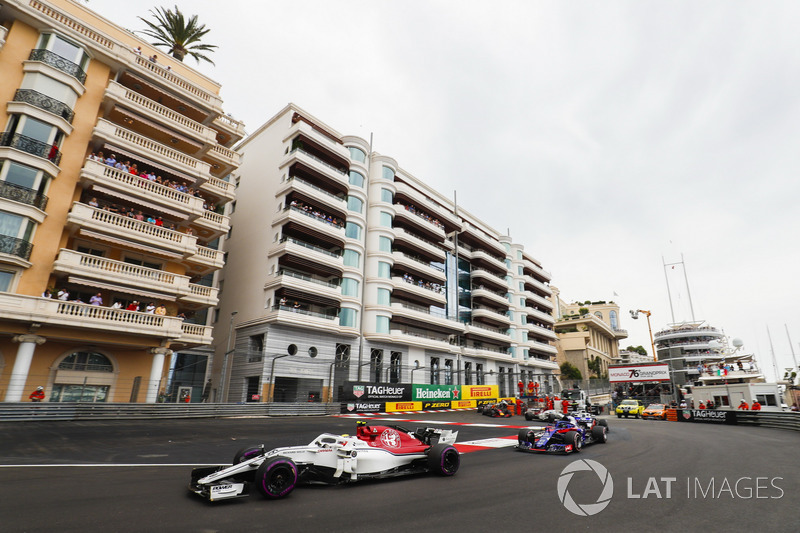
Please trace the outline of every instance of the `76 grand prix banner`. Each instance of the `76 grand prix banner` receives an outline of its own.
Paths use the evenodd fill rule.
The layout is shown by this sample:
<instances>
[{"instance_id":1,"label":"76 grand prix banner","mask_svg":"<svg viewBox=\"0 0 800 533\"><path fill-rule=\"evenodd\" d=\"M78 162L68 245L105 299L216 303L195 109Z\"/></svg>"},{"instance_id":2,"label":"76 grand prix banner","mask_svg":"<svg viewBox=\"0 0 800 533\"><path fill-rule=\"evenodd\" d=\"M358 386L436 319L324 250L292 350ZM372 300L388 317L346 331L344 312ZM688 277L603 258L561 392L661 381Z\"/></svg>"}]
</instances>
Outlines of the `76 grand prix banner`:
<instances>
[{"instance_id":1,"label":"76 grand prix banner","mask_svg":"<svg viewBox=\"0 0 800 533\"><path fill-rule=\"evenodd\" d=\"M623 365L619 366L609 366L608 370L609 382L613 383L618 382L661 382L670 381L669 369L668 364L660 364Z\"/></svg>"}]
</instances>

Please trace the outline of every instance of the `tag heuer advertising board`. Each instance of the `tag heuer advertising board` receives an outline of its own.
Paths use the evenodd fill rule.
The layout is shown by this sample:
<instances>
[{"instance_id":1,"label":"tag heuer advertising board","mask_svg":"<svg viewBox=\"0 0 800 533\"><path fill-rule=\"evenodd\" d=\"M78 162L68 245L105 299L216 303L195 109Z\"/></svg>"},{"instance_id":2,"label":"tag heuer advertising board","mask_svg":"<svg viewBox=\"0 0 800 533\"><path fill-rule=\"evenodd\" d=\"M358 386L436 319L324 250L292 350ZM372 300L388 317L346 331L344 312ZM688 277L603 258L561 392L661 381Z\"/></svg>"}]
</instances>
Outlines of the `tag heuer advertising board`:
<instances>
[{"instance_id":1,"label":"tag heuer advertising board","mask_svg":"<svg viewBox=\"0 0 800 533\"><path fill-rule=\"evenodd\" d=\"M343 401L408 401L412 399L411 389L411 385L394 383L369 383L346 381L343 387Z\"/></svg>"}]
</instances>

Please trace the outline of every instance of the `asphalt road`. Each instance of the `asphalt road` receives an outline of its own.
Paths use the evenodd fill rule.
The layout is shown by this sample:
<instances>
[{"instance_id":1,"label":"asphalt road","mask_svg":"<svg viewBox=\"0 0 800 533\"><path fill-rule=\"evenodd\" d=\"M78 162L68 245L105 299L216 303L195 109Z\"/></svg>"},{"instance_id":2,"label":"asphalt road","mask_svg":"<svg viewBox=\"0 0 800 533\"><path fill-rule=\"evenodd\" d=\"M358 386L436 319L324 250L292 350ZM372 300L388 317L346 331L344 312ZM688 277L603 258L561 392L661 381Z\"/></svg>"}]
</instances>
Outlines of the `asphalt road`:
<instances>
[{"instance_id":1,"label":"asphalt road","mask_svg":"<svg viewBox=\"0 0 800 533\"><path fill-rule=\"evenodd\" d=\"M308 443L321 432L355 433L355 420L336 417L96 422L13 422L0 425L0 532L279 531L374 532L415 531L576 531L795 532L800 530L800 479L798 475L798 433L784 430L610 418L609 443L586 447L580 454L559 455L524 454L507 447L463 453L460 471L452 479L426 475L337 486L303 486L283 500L267 501L255 491L247 498L210 504L186 491L192 465L228 463L240 447L264 443L268 448ZM394 422L408 427L435 426L434 421L482 425L459 427L459 442L517 435L517 430L501 425L530 426L522 417L492 419L470 412L393 416L413 422ZM613 482L613 490L601 481L608 474ZM570 475L566 467L584 466ZM579 517L566 507L591 515Z\"/></svg>"}]
</instances>

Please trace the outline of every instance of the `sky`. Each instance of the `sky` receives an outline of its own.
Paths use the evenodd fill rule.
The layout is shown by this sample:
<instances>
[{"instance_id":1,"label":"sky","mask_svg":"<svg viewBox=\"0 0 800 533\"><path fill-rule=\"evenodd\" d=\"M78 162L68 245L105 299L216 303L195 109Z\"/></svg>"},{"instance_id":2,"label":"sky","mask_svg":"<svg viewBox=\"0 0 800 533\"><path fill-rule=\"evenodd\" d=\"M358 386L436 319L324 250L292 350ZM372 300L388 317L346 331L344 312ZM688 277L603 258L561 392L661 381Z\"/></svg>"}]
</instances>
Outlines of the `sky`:
<instances>
[{"instance_id":1,"label":"sky","mask_svg":"<svg viewBox=\"0 0 800 533\"><path fill-rule=\"evenodd\" d=\"M142 30L152 8L175 5L211 29L203 42L217 45L213 65L184 61L221 84L224 108L252 132L291 101L343 134L372 138L375 151L395 158L401 167L504 234L508 233L544 265L565 301L614 301L621 306L621 327L629 332L621 347L643 345L652 354L646 318L631 320L628 310L649 310L654 333L677 321L703 320L744 342L743 351L754 352L768 376L800 359L800 284L798 278L800 259L800 50L796 22L800 16L800 1L570 1L308 0L301 2L179 0L162 4L89 0L88 7L130 31Z\"/></svg>"}]
</instances>

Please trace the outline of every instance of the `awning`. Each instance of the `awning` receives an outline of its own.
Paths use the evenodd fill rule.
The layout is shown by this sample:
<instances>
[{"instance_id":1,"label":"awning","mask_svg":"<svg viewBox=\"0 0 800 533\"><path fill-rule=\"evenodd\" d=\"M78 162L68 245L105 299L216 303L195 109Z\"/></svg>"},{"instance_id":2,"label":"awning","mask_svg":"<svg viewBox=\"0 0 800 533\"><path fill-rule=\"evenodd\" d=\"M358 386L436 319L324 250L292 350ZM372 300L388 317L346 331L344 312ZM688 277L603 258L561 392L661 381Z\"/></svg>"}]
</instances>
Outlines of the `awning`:
<instances>
[{"instance_id":1,"label":"awning","mask_svg":"<svg viewBox=\"0 0 800 533\"><path fill-rule=\"evenodd\" d=\"M137 249L146 252L165 257L179 260L183 259L183 255L178 253L144 245L134 241L114 237L82 228L79 233L84 236L90 237L120 246Z\"/></svg>"},{"instance_id":2,"label":"awning","mask_svg":"<svg viewBox=\"0 0 800 533\"><path fill-rule=\"evenodd\" d=\"M77 277L73 276L69 276L67 282L92 287L99 289L105 289L117 292L140 296L155 300L160 300L175 301L176 297L173 295L165 294L120 286Z\"/></svg>"},{"instance_id":3,"label":"awning","mask_svg":"<svg viewBox=\"0 0 800 533\"><path fill-rule=\"evenodd\" d=\"M141 155L126 151L108 143L105 143L103 147L105 156L112 154L118 155L121 154L131 159L139 161L144 164L168 173L173 176L187 180L192 184L196 182L197 178L188 175L178 171L175 169L153 161L142 156Z\"/></svg>"},{"instance_id":4,"label":"awning","mask_svg":"<svg viewBox=\"0 0 800 533\"><path fill-rule=\"evenodd\" d=\"M157 212L157 214L168 214L174 216L180 222L188 219L187 214L169 209L160 205L147 202L127 193L104 187L105 186L92 185L92 190L108 195L113 196Z\"/></svg>"}]
</instances>

